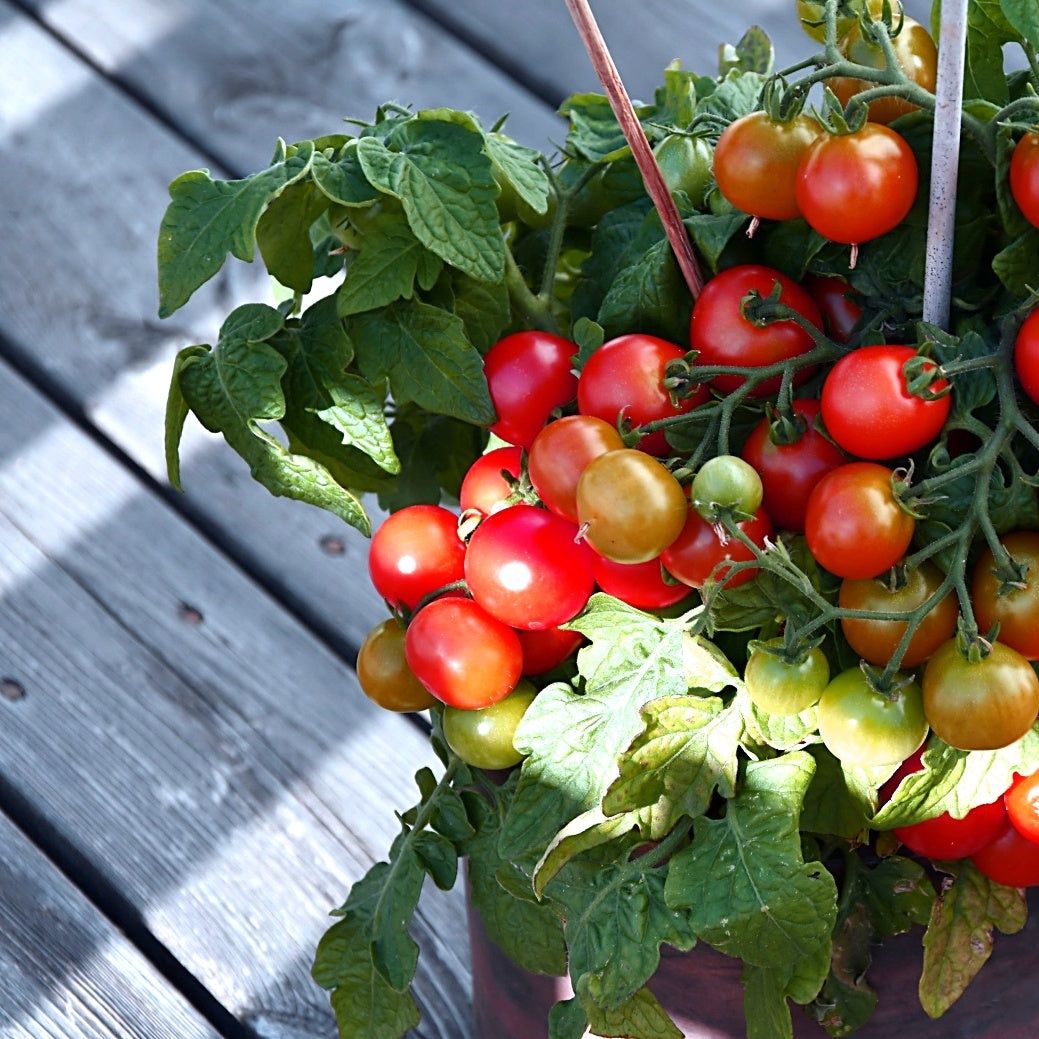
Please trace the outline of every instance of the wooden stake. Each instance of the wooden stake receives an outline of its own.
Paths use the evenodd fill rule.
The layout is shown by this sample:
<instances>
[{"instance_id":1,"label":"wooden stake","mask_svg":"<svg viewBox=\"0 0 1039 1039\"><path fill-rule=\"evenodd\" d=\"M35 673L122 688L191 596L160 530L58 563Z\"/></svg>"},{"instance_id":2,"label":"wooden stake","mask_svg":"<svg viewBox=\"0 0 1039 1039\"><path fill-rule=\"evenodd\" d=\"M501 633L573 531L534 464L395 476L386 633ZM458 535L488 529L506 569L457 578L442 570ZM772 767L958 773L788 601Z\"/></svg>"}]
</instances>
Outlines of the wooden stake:
<instances>
[{"instance_id":1,"label":"wooden stake","mask_svg":"<svg viewBox=\"0 0 1039 1039\"><path fill-rule=\"evenodd\" d=\"M703 278L682 220L653 154L652 150L587 0L566 0L567 7L585 45L597 75L601 82L642 175L648 193L660 216L666 233L692 297L696 299L703 287Z\"/></svg>"},{"instance_id":2,"label":"wooden stake","mask_svg":"<svg viewBox=\"0 0 1039 1039\"><path fill-rule=\"evenodd\" d=\"M966 38L967 0L943 0L941 11L937 81L928 219L923 319L946 330L950 316L953 252Z\"/></svg>"}]
</instances>

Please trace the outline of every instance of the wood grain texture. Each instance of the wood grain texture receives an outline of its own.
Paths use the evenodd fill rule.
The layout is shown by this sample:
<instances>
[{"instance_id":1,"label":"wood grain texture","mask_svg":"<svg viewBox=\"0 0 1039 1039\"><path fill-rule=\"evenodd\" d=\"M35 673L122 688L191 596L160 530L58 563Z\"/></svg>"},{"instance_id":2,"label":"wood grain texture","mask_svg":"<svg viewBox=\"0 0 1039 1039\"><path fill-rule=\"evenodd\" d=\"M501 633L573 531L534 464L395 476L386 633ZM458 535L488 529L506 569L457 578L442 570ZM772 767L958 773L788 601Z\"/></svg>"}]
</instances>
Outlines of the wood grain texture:
<instances>
[{"instance_id":1,"label":"wood grain texture","mask_svg":"<svg viewBox=\"0 0 1039 1039\"><path fill-rule=\"evenodd\" d=\"M0 1034L7 1039L218 1039L218 1035L6 817L0 815Z\"/></svg>"},{"instance_id":2,"label":"wood grain texture","mask_svg":"<svg viewBox=\"0 0 1039 1039\"><path fill-rule=\"evenodd\" d=\"M21 683L25 698L0 702L0 769L26 800L129 901L153 933L229 1010L266 1038L328 1037L334 1031L325 997L307 974L313 947L352 882L385 852L398 828L391 809L407 807L415 797L411 773L433 759L424 737L403 719L377 709L360 694L352 672L128 473L4 366L0 370L0 661L0 674ZM426 1018L417 1035L432 1039L467 1035L468 967L461 895L424 898L414 932L424 951L417 992Z\"/></svg>"}]
</instances>

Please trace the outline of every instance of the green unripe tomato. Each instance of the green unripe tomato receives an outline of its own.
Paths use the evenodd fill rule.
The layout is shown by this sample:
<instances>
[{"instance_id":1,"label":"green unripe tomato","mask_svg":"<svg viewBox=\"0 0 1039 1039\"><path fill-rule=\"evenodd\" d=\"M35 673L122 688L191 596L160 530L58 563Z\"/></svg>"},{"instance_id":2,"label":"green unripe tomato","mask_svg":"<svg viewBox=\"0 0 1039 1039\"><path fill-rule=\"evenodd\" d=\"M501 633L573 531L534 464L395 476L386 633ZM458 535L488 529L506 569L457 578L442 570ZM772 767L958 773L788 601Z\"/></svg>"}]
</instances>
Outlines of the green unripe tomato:
<instances>
[{"instance_id":1,"label":"green unripe tomato","mask_svg":"<svg viewBox=\"0 0 1039 1039\"><path fill-rule=\"evenodd\" d=\"M729 455L722 455L711 459L703 464L693 480L691 491L692 501L699 514L709 522L716 522L722 509L730 509L752 516L761 505L763 498L763 486L760 476L754 468L741 458Z\"/></svg>"},{"instance_id":2,"label":"green unripe tomato","mask_svg":"<svg viewBox=\"0 0 1039 1039\"><path fill-rule=\"evenodd\" d=\"M669 190L684 192L697 209L702 207L711 179L713 152L709 144L701 138L680 134L671 134L655 147L654 154Z\"/></svg>"},{"instance_id":3,"label":"green unripe tomato","mask_svg":"<svg viewBox=\"0 0 1039 1039\"><path fill-rule=\"evenodd\" d=\"M815 647L798 663L789 663L780 657L761 649L755 649L749 657L744 676L747 690L753 703L768 712L779 715L796 715L817 703L829 683L830 671L827 659L821 649ZM770 646L783 646L783 638L774 638L765 643Z\"/></svg>"},{"instance_id":4,"label":"green unripe tomato","mask_svg":"<svg viewBox=\"0 0 1039 1039\"><path fill-rule=\"evenodd\" d=\"M865 766L893 765L902 762L920 747L927 735L928 725L924 712L921 688L916 682L910 682L887 696L872 688L862 670L856 667L842 672L825 689L818 705L819 732L826 748L845 764Z\"/></svg>"},{"instance_id":5,"label":"green unripe tomato","mask_svg":"<svg viewBox=\"0 0 1039 1039\"><path fill-rule=\"evenodd\" d=\"M445 706L443 717L444 734L449 745L456 755L471 766L491 770L507 769L519 763L525 757L514 748L513 740L520 721L538 692L530 682L522 679L510 694L500 701L486 708L469 711Z\"/></svg>"}]
</instances>

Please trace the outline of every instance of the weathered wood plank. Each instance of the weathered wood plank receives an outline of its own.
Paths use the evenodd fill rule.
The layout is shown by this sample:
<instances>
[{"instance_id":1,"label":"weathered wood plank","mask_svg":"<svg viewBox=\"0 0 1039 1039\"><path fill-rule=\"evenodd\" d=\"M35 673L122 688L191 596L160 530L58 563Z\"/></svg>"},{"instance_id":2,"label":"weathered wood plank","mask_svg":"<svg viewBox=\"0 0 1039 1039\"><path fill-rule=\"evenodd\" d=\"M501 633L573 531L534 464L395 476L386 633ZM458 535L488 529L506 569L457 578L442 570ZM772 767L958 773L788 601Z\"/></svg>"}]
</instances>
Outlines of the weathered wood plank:
<instances>
[{"instance_id":1,"label":"weathered wood plank","mask_svg":"<svg viewBox=\"0 0 1039 1039\"><path fill-rule=\"evenodd\" d=\"M0 815L0 1033L7 1039L216 1039L218 1035L6 817Z\"/></svg>"},{"instance_id":2,"label":"weathered wood plank","mask_svg":"<svg viewBox=\"0 0 1039 1039\"><path fill-rule=\"evenodd\" d=\"M0 644L0 674L22 683L24 699L0 701L0 770L58 832L124 895L152 931L229 1010L264 1036L292 1039L330 1035L332 1025L324 996L307 976L312 948L351 881L384 853L397 830L391 809L411 803L411 772L433 758L424 738L405 720L377 709L361 696L351 671L124 469L4 366L0 367ZM426 950L419 985L426 1039L467 1035L468 976L461 895L424 899L415 936Z\"/></svg>"}]
</instances>

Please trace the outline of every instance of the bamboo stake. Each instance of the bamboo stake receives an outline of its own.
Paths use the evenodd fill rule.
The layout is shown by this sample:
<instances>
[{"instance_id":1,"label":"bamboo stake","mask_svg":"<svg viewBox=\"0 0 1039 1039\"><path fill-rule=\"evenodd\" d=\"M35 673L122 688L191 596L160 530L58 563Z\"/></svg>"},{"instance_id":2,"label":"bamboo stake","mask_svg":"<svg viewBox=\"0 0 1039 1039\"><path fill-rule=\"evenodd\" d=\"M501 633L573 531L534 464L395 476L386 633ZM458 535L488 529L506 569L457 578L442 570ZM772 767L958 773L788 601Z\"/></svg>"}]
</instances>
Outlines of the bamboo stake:
<instances>
[{"instance_id":1,"label":"bamboo stake","mask_svg":"<svg viewBox=\"0 0 1039 1039\"><path fill-rule=\"evenodd\" d=\"M648 192L660 216L666 233L692 297L696 299L703 287L703 278L680 215L655 159L652 150L587 0L566 0L566 5L586 47L594 68L608 96L611 106L632 151Z\"/></svg>"},{"instance_id":2,"label":"bamboo stake","mask_svg":"<svg viewBox=\"0 0 1039 1039\"><path fill-rule=\"evenodd\" d=\"M967 0L943 0L941 12L936 98L929 203L923 312L924 320L947 330L950 314L953 252L966 38Z\"/></svg>"}]
</instances>

